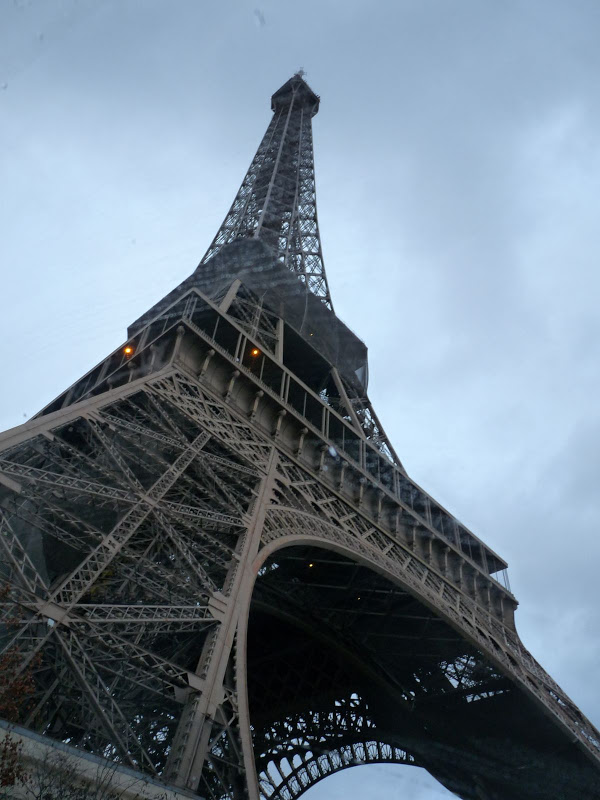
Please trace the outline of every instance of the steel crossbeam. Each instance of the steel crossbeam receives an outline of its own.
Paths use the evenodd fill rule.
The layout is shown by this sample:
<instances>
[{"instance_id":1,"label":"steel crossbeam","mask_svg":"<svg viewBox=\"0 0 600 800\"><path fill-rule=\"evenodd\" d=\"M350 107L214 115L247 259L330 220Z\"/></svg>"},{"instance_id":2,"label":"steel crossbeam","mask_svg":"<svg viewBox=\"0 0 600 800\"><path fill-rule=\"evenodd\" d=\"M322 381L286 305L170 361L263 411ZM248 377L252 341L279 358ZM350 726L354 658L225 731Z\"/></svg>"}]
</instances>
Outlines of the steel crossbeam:
<instances>
[{"instance_id":1,"label":"steel crossbeam","mask_svg":"<svg viewBox=\"0 0 600 800\"><path fill-rule=\"evenodd\" d=\"M131 729L129 722L119 707L108 687L98 674L94 664L86 651L74 637L70 636L68 641L56 632L58 640L74 673L77 677L82 691L86 693L87 697L106 729L114 746L119 748L120 754L125 759L134 767L138 763L134 754L139 753L145 766L153 772L156 771L152 760L148 754L140 745L138 738ZM125 733L124 738L121 730Z\"/></svg>"},{"instance_id":2,"label":"steel crossbeam","mask_svg":"<svg viewBox=\"0 0 600 800\"><path fill-rule=\"evenodd\" d=\"M51 599L66 607L76 602L92 585L94 581L112 560L117 552L127 543L151 512L153 507L175 483L179 476L195 458L195 451L191 447L180 455L173 464L153 485L143 499L138 499L137 505L125 514L101 544L97 546L69 578L51 595ZM210 437L207 433L203 432L198 435L194 443L196 447L206 443Z\"/></svg>"},{"instance_id":3,"label":"steel crossbeam","mask_svg":"<svg viewBox=\"0 0 600 800\"><path fill-rule=\"evenodd\" d=\"M213 512L196 506L189 506L184 504L167 501L163 501L162 506L165 510L176 516L188 516L197 519L218 523L240 527L244 527L244 522L240 517Z\"/></svg>"},{"instance_id":4,"label":"steel crossbeam","mask_svg":"<svg viewBox=\"0 0 600 800\"><path fill-rule=\"evenodd\" d=\"M47 591L48 587L37 569L34 565L20 540L15 534L0 508L0 545L16 571L17 585L24 584L24 588L33 596L39 595Z\"/></svg>"},{"instance_id":5,"label":"steel crossbeam","mask_svg":"<svg viewBox=\"0 0 600 800\"><path fill-rule=\"evenodd\" d=\"M106 499L130 503L136 503L140 498L133 493L119 488L102 484L95 481L77 478L69 474L65 475L34 467L11 462L0 458L0 472L11 477L17 477L23 480L38 483L45 484L73 492L93 495Z\"/></svg>"},{"instance_id":6,"label":"steel crossbeam","mask_svg":"<svg viewBox=\"0 0 600 800\"><path fill-rule=\"evenodd\" d=\"M117 605L97 604L77 604L74 609L77 614L81 614L88 620L97 625L108 624L140 624L144 625L166 623L191 622L195 623L199 622L214 623L214 617L207 605L133 605L121 604Z\"/></svg>"},{"instance_id":7,"label":"steel crossbeam","mask_svg":"<svg viewBox=\"0 0 600 800\"><path fill-rule=\"evenodd\" d=\"M97 626L97 620L81 619L73 615L67 619L67 628L76 632L79 638L100 645L96 652L95 664L115 663L119 665L119 673L125 680L136 680L137 675L141 685L153 689L162 695L165 685L184 688L188 686L188 672L175 664L140 646L130 639L126 639L112 631L110 627Z\"/></svg>"},{"instance_id":8,"label":"steel crossbeam","mask_svg":"<svg viewBox=\"0 0 600 800\"><path fill-rule=\"evenodd\" d=\"M212 578L195 556L193 552L187 547L185 542L178 532L159 511L155 511L163 527L167 532L174 546L183 559L196 575L200 586L206 591L207 589L214 591L218 588Z\"/></svg>"}]
</instances>

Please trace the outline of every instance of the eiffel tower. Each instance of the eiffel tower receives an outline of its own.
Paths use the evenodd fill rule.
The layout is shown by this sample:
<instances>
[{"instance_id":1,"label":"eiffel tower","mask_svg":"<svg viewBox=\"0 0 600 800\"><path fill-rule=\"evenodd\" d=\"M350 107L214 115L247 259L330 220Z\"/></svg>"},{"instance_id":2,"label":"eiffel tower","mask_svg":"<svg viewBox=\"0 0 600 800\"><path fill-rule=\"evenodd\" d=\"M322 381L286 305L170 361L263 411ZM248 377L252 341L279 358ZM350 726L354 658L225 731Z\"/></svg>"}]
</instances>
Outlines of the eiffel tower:
<instances>
[{"instance_id":1,"label":"eiffel tower","mask_svg":"<svg viewBox=\"0 0 600 800\"><path fill-rule=\"evenodd\" d=\"M194 273L129 327L127 341L32 419L0 436L0 486L3 649L16 662L15 675L31 675L35 690L19 721L24 727L208 800L294 800L327 775L357 764L392 763L420 766L464 800L600 799L600 735L524 647L514 627L515 599L506 581L506 563L408 476L367 397L367 348L335 315L324 267L316 212L312 125L320 100L298 73L273 94L271 122L220 230Z\"/></svg>"}]
</instances>

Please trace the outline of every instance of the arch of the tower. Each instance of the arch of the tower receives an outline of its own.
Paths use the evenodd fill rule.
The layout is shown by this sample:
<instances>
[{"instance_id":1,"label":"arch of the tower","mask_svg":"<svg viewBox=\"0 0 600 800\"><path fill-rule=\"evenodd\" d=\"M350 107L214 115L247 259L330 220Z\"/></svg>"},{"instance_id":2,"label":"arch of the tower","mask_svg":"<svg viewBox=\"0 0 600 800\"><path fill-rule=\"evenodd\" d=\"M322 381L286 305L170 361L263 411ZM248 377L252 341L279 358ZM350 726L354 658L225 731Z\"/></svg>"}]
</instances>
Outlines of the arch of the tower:
<instances>
[{"instance_id":1,"label":"arch of the tower","mask_svg":"<svg viewBox=\"0 0 600 800\"><path fill-rule=\"evenodd\" d=\"M393 763L423 766L445 786L464 798L489 798L572 797L585 765L573 745L550 730L541 711L489 658L385 570L350 549L316 539L307 528L306 535L284 536L263 550L256 563L257 575L250 606L247 633L247 677L249 716L260 791L264 798L295 798L327 776L352 766L373 763ZM555 754L550 763L544 754Z\"/></svg>"},{"instance_id":2,"label":"arch of the tower","mask_svg":"<svg viewBox=\"0 0 600 800\"><path fill-rule=\"evenodd\" d=\"M264 797L295 798L319 781L335 772L357 765L379 763L415 764L415 758L406 748L398 745L391 733L378 726L370 704L366 700L378 678L369 659L348 644L329 618L335 606L338 613L349 606L348 599L365 583L356 577L361 566L332 551L316 546L296 545L276 552L265 561L259 572L249 615L247 669L249 702L255 758L261 792ZM302 579L302 572L310 572L308 581Z\"/></svg>"}]
</instances>

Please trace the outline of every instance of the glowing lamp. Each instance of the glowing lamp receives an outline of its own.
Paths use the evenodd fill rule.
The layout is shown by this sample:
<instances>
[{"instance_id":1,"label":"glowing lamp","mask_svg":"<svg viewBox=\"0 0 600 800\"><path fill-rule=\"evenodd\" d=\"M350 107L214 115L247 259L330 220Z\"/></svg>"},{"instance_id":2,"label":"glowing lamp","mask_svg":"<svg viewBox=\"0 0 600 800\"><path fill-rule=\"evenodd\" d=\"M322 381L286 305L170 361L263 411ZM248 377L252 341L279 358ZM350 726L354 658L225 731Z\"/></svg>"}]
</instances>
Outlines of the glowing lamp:
<instances>
[{"instance_id":1,"label":"glowing lamp","mask_svg":"<svg viewBox=\"0 0 600 800\"><path fill-rule=\"evenodd\" d=\"M252 348L250 352L251 356L255 357L259 355L260 355L260 350L257 348Z\"/></svg>"},{"instance_id":2,"label":"glowing lamp","mask_svg":"<svg viewBox=\"0 0 600 800\"><path fill-rule=\"evenodd\" d=\"M126 355L131 355L133 352L133 348L130 346L126 346L124 349L125 356Z\"/></svg>"}]
</instances>

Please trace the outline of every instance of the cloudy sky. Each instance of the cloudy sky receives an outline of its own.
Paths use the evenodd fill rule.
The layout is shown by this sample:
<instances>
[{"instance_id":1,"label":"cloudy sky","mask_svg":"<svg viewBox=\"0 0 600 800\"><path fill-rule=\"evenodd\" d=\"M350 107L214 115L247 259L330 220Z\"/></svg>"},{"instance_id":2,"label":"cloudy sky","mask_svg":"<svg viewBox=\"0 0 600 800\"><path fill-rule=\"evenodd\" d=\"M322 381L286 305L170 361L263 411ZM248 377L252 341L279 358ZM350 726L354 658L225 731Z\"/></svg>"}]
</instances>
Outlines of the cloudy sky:
<instances>
[{"instance_id":1,"label":"cloudy sky","mask_svg":"<svg viewBox=\"0 0 600 800\"><path fill-rule=\"evenodd\" d=\"M598 570L600 565L600 466L599 293L600 99L599 0L248 0L5 0L0 3L0 183L2 187L0 356L1 362L0 429L20 424L124 340L126 326L194 269L224 216L270 119L269 96L301 66L323 103L314 123L319 213L327 275L337 313L370 347L370 398L409 473L509 562L512 587L519 601L517 628L533 653L596 725L600 725ZM418 770L363 766L316 786L307 797L376 799L383 796L433 800L451 796Z\"/></svg>"}]
</instances>

